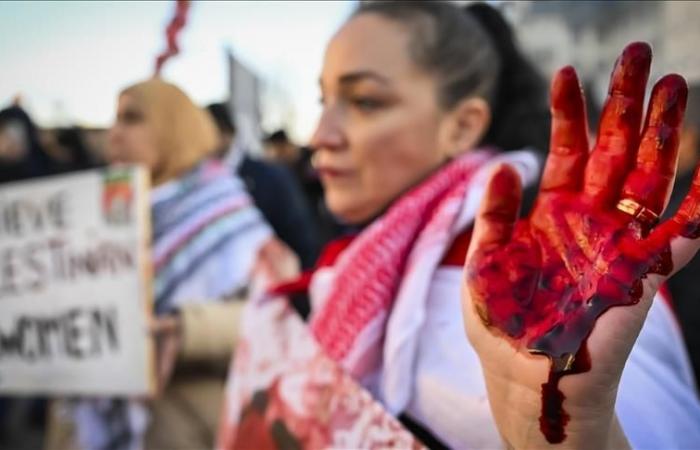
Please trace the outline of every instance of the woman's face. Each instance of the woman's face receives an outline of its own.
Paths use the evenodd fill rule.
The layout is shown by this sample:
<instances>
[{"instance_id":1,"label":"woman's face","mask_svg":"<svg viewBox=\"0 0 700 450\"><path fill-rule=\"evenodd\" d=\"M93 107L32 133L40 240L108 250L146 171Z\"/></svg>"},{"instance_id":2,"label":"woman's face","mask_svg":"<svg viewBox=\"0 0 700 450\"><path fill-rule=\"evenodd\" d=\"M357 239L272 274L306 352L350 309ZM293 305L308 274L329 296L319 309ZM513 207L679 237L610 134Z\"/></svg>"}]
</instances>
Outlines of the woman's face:
<instances>
[{"instance_id":1,"label":"woman's face","mask_svg":"<svg viewBox=\"0 0 700 450\"><path fill-rule=\"evenodd\" d=\"M141 164L147 167L152 171L156 170L159 161L159 157L154 130L145 113L128 93L120 95L118 102L116 122L109 131L109 142L106 153L106 158L109 163Z\"/></svg>"},{"instance_id":2,"label":"woman's face","mask_svg":"<svg viewBox=\"0 0 700 450\"><path fill-rule=\"evenodd\" d=\"M435 78L419 68L409 57L409 32L400 25L374 14L362 14L347 22L331 41L326 52L320 80L323 110L311 143L316 151L314 157L325 191L327 205L334 214L351 223L361 223L379 213L395 198L439 166L452 150L443 123L445 115L440 108L437 99L437 86Z\"/></svg>"}]
</instances>

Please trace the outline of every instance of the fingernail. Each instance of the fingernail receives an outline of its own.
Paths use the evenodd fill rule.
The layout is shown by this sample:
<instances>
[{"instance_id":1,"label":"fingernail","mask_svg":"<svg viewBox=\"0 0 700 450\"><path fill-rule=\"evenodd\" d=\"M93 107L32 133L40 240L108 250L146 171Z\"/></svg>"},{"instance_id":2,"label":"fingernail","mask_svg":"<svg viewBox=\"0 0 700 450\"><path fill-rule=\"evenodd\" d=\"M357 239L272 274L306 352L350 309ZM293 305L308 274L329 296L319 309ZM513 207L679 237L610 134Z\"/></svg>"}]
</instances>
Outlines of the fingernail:
<instances>
[{"instance_id":1,"label":"fingernail","mask_svg":"<svg viewBox=\"0 0 700 450\"><path fill-rule=\"evenodd\" d=\"M619 58L617 60L614 68L612 74L611 90L619 90L627 92L635 89L639 91L643 92L650 69L652 55L651 48L646 42L634 42L625 47Z\"/></svg>"},{"instance_id":2,"label":"fingernail","mask_svg":"<svg viewBox=\"0 0 700 450\"><path fill-rule=\"evenodd\" d=\"M652 123L662 123L675 128L681 124L686 107L688 92L687 84L684 78L677 74L669 74L660 79L654 87L652 94L652 100L655 104L649 106L655 116L650 117Z\"/></svg>"},{"instance_id":3,"label":"fingernail","mask_svg":"<svg viewBox=\"0 0 700 450\"><path fill-rule=\"evenodd\" d=\"M575 69L571 66L566 66L560 70L553 80L552 90L552 106L557 109L576 110L580 109L582 102L581 87Z\"/></svg>"},{"instance_id":4,"label":"fingernail","mask_svg":"<svg viewBox=\"0 0 700 450\"><path fill-rule=\"evenodd\" d=\"M652 57L652 51L650 45L645 42L633 42L623 49L622 59L636 68L644 67L644 65L650 64Z\"/></svg>"}]
</instances>

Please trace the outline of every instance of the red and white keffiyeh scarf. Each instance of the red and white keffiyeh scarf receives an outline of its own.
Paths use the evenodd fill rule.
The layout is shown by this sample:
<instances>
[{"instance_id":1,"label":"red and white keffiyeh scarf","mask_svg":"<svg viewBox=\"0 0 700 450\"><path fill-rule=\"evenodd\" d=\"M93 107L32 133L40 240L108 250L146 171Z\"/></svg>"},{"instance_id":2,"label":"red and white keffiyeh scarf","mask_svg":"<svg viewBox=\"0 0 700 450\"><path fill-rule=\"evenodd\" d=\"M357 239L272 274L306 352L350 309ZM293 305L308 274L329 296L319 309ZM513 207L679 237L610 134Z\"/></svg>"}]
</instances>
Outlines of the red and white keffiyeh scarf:
<instances>
[{"instance_id":1,"label":"red and white keffiyeh scarf","mask_svg":"<svg viewBox=\"0 0 700 450\"><path fill-rule=\"evenodd\" d=\"M315 275L311 286L312 314L309 327L320 345L330 357L338 362L368 388L378 394L372 386L374 377L382 370L385 338L389 319L407 275L416 272L423 249L428 250L436 240L444 241L444 245L438 245L433 264L421 277L429 280L420 284L426 289L439 258L459 230L455 226L464 206L467 190L474 187L473 178L493 155L483 151L473 152L453 160L400 198L379 218L360 234L339 257L331 270L331 276L320 269ZM314 289L317 280L327 288ZM415 291L409 294L419 297L425 293Z\"/></svg>"},{"instance_id":2,"label":"red and white keffiyeh scarf","mask_svg":"<svg viewBox=\"0 0 700 450\"><path fill-rule=\"evenodd\" d=\"M267 291L264 280L257 283L241 321L241 332L228 385L219 443L221 449L248 448L270 438L269 426L283 424L287 434L298 444L313 447L383 447L400 441L408 448L413 442L393 416L405 411L411 398L415 377L415 366L421 330L426 318L429 293L437 269L455 241L470 225L482 196L492 165L500 161L508 162L522 175L525 185L535 179L538 165L535 157L528 151L497 155L482 151L475 151L454 159L395 201L386 212L353 238L337 241L323 254L315 271L287 284ZM305 324L289 305L289 294L307 289L313 312Z\"/></svg>"}]
</instances>

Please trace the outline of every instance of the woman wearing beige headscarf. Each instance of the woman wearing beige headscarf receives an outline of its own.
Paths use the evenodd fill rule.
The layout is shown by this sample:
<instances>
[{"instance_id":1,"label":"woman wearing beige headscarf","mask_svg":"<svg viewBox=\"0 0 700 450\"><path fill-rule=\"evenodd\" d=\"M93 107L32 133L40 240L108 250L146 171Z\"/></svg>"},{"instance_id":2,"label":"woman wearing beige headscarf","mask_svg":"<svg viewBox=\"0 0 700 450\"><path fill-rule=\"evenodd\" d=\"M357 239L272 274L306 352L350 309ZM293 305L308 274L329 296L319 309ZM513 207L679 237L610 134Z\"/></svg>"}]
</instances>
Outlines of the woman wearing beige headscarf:
<instances>
[{"instance_id":1,"label":"woman wearing beige headscarf","mask_svg":"<svg viewBox=\"0 0 700 450\"><path fill-rule=\"evenodd\" d=\"M180 177L214 152L217 144L217 136L215 126L205 112L199 108L176 86L158 79L153 79L131 86L122 91L118 100L117 119L110 131L107 158L110 162L142 163L151 169L153 186L157 186Z\"/></svg>"},{"instance_id":2,"label":"woman wearing beige headscarf","mask_svg":"<svg viewBox=\"0 0 700 450\"><path fill-rule=\"evenodd\" d=\"M138 163L150 168L153 187L151 195L153 236L154 302L155 317L152 328L158 349L157 366L158 396L145 407L144 403L128 400L83 400L73 407L70 415L76 425L78 447L85 449L160 448L205 448L213 445L226 371L236 333L235 321L241 302L220 300L233 298L247 287L253 267L261 250L275 246L271 230L253 204L241 181L211 156L216 147L216 130L211 118L174 85L154 79L126 88L119 97L116 122L110 131L107 158L111 163Z\"/></svg>"}]
</instances>

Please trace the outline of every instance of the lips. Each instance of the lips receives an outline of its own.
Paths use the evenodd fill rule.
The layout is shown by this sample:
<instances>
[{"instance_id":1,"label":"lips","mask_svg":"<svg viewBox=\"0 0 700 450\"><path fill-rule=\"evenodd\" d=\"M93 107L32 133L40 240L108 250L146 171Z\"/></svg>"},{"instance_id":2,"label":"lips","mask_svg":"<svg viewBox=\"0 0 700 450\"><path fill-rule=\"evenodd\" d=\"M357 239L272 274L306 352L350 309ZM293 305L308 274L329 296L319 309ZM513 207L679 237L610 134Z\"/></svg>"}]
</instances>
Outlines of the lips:
<instances>
[{"instance_id":1,"label":"lips","mask_svg":"<svg viewBox=\"0 0 700 450\"><path fill-rule=\"evenodd\" d=\"M322 166L317 168L319 175L323 178L338 178L350 176L352 172L348 170L344 170L327 166Z\"/></svg>"}]
</instances>

